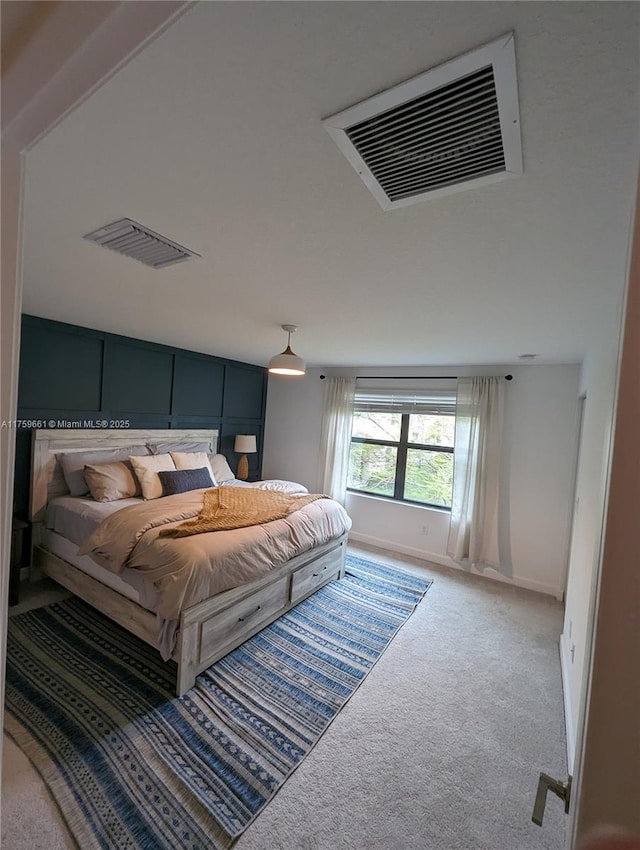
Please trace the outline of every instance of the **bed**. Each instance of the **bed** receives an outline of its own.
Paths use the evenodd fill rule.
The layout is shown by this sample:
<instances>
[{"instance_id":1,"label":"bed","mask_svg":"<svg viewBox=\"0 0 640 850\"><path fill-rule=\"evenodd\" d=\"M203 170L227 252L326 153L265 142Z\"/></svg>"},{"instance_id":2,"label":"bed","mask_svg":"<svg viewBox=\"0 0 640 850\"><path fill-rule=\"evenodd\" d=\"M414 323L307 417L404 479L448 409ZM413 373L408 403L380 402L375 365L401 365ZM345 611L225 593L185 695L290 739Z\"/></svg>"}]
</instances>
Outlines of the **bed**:
<instances>
[{"instance_id":1,"label":"bed","mask_svg":"<svg viewBox=\"0 0 640 850\"><path fill-rule=\"evenodd\" d=\"M331 580L342 577L350 519L342 507L332 500L305 495L306 489L290 482L276 481L248 483L236 481L223 458L217 453L217 430L96 430L34 430L32 452L31 509L34 572L42 572L158 650L177 664L176 693L180 695L190 688L203 670ZM285 517L248 527L176 537L185 526L198 520L204 498L252 495L239 488L273 490L304 505ZM149 498L141 498L139 487L148 466L154 469L168 453L191 469L190 459L206 457L215 488L198 487L165 495L145 490ZM135 463L137 493L124 491L100 501L102 490L79 493L78 480L88 489L82 473L104 472L112 462L117 468ZM196 470L163 477L164 483L202 472Z\"/></svg>"}]
</instances>

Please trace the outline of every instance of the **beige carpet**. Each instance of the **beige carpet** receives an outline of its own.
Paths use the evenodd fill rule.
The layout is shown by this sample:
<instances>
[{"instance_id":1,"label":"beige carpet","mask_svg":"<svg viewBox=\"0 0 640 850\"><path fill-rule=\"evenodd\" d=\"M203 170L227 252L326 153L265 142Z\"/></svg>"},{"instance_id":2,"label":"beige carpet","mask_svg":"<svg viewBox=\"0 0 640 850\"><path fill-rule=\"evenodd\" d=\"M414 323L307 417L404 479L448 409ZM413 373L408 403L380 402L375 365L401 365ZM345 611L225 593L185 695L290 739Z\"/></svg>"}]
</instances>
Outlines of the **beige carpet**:
<instances>
[{"instance_id":1,"label":"beige carpet","mask_svg":"<svg viewBox=\"0 0 640 850\"><path fill-rule=\"evenodd\" d=\"M560 802L550 798L542 829L530 821L539 770L566 778L566 754L557 643L562 623L562 606L552 598L360 546L350 546L351 552L415 570L435 579L427 599L411 617L371 673L304 762L235 845L236 850L528 850L562 850L566 820ZM16 747L5 739L2 820L2 850L55 850L72 846L40 781Z\"/></svg>"}]
</instances>

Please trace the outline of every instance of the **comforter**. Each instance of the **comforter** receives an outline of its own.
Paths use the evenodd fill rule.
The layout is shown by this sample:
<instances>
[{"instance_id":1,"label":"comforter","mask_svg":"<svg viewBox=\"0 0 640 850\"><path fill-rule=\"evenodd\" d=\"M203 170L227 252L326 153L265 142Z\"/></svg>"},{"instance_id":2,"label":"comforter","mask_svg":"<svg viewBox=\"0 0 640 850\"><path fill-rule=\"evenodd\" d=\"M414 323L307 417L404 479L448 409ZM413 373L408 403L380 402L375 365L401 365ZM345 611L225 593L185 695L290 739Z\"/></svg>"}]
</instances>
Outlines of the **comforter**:
<instances>
[{"instance_id":1,"label":"comforter","mask_svg":"<svg viewBox=\"0 0 640 850\"><path fill-rule=\"evenodd\" d=\"M209 532L178 538L161 535L160 531L175 527L183 521L197 517L202 510L205 490L196 490L128 506L107 517L79 549L79 554L88 554L103 567L119 574L126 567L137 572L152 583L157 595L154 610L164 620L178 620L183 609L223 591L253 581L292 558L347 532L351 526L351 521L343 507L331 499L321 498L282 518L265 524L225 531Z\"/></svg>"}]
</instances>

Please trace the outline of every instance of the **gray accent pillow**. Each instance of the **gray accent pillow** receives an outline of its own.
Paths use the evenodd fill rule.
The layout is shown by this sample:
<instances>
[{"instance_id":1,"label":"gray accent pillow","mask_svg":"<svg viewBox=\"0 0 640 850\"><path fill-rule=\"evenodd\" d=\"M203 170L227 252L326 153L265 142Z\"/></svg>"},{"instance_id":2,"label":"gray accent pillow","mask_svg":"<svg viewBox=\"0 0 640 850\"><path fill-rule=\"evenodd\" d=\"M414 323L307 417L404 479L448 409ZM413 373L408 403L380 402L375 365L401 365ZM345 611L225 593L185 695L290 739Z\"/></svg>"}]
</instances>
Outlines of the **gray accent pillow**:
<instances>
[{"instance_id":1,"label":"gray accent pillow","mask_svg":"<svg viewBox=\"0 0 640 850\"><path fill-rule=\"evenodd\" d=\"M201 442L169 441L164 443L148 443L147 447L152 455L174 452L208 452L211 445L207 442Z\"/></svg>"},{"instance_id":2,"label":"gray accent pillow","mask_svg":"<svg viewBox=\"0 0 640 850\"><path fill-rule=\"evenodd\" d=\"M159 471L158 476L162 484L163 492L165 496L214 486L213 484L209 470L205 467L194 469L186 469L171 471Z\"/></svg>"},{"instance_id":3,"label":"gray accent pillow","mask_svg":"<svg viewBox=\"0 0 640 850\"><path fill-rule=\"evenodd\" d=\"M102 502L113 501L142 495L140 484L134 472L132 463L128 460L118 462L101 464L86 464L84 470L84 476L89 488L91 495L95 501Z\"/></svg>"},{"instance_id":4,"label":"gray accent pillow","mask_svg":"<svg viewBox=\"0 0 640 850\"><path fill-rule=\"evenodd\" d=\"M135 445L121 448L98 450L56 453L56 458L60 465L68 488L72 496L82 496L88 493L90 489L84 475L84 468L86 464L105 463L127 460L129 456L149 456L149 451L145 445Z\"/></svg>"}]
</instances>

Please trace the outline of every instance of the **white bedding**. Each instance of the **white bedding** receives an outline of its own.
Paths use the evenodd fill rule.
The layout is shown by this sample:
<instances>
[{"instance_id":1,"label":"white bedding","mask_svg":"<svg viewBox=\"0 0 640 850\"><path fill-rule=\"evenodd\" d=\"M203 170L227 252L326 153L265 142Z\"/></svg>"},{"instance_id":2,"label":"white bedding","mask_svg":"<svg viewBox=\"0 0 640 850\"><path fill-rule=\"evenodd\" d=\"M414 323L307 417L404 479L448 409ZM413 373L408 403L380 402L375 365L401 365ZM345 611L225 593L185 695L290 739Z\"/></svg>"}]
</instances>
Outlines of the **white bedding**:
<instances>
[{"instance_id":1,"label":"white bedding","mask_svg":"<svg viewBox=\"0 0 640 850\"><path fill-rule=\"evenodd\" d=\"M140 498L132 498L109 502L98 502L88 497L61 496L52 500L48 505L44 522L45 528L49 529L66 538L79 546L95 531L102 521L115 512L131 505L138 504L144 501Z\"/></svg>"},{"instance_id":2,"label":"white bedding","mask_svg":"<svg viewBox=\"0 0 640 850\"><path fill-rule=\"evenodd\" d=\"M143 503L142 498L130 498L108 502L98 502L87 496L81 497L61 496L52 500L47 507L45 526L79 546L94 532L102 521L115 512L131 505ZM256 482L247 482L232 479L219 486L249 487L259 489L282 491L289 494L306 493L308 489L298 483L275 479Z\"/></svg>"},{"instance_id":3,"label":"white bedding","mask_svg":"<svg viewBox=\"0 0 640 850\"><path fill-rule=\"evenodd\" d=\"M131 572L135 579L139 576L135 571L125 570L122 574L118 575L106 570L95 562L89 555L78 555L78 546L69 539L50 529L44 529L42 534L41 545L46 549L82 571L137 603L141 604L141 594L127 581ZM144 607L152 608L148 605Z\"/></svg>"},{"instance_id":4,"label":"white bedding","mask_svg":"<svg viewBox=\"0 0 640 850\"><path fill-rule=\"evenodd\" d=\"M118 574L125 568L135 569L153 583L161 602L155 610L167 619L179 618L182 610L224 591L256 580L278 566L305 552L339 537L350 530L351 522L342 505L326 497L317 497L279 519L259 524L178 537L165 536L163 532L199 515L202 511L205 488L142 502L111 514L80 547L81 554L89 554L104 567Z\"/></svg>"},{"instance_id":5,"label":"white bedding","mask_svg":"<svg viewBox=\"0 0 640 850\"><path fill-rule=\"evenodd\" d=\"M175 617L170 619L160 614L160 597L152 578L139 569L124 568L119 574L103 567L89 555L78 555L78 550L97 530L104 520L116 513L132 506L146 504L142 498L132 498L109 502L97 502L87 497L59 496L49 503L42 531L41 546L97 580L156 614L158 623L158 641L157 646L165 660L170 657L173 651L179 620ZM290 494L300 494L308 492L304 485L280 480L270 480L258 482L243 482L233 479L219 486L238 486L269 490L277 490ZM242 580L251 580L247 574ZM170 500L176 497L166 497Z\"/></svg>"}]
</instances>

